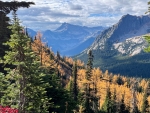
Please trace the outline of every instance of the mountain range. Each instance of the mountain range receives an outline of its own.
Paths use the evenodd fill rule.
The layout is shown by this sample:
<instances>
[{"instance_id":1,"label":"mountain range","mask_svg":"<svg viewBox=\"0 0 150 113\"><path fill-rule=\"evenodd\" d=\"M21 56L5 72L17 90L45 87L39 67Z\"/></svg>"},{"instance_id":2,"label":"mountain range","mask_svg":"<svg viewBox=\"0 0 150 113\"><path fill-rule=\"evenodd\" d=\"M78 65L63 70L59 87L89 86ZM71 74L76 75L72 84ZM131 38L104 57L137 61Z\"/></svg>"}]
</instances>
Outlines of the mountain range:
<instances>
[{"instance_id":1,"label":"mountain range","mask_svg":"<svg viewBox=\"0 0 150 113\"><path fill-rule=\"evenodd\" d=\"M64 23L54 31L48 30L42 32L44 40L43 41L48 43L48 45L53 48L52 49L55 53L59 51L61 55L72 56L74 55L73 59L74 58L78 58L85 62L85 64L86 64L88 56L87 54L89 50L93 50L94 60L94 67L100 67L102 71L109 70L110 73L119 74L127 76L137 76L144 77L146 78L150 76L148 73L150 73L149 66L150 68L150 54L143 51L143 49L149 46L144 37L144 35L149 35L150 31L150 17L149 15L139 16L131 15L127 14L127 15L122 16L122 18L115 24L108 28L99 26L100 27L89 27L74 25L68 23ZM28 34L32 36L33 38L36 34L36 32L31 29L28 29Z\"/></svg>"},{"instance_id":2,"label":"mountain range","mask_svg":"<svg viewBox=\"0 0 150 113\"><path fill-rule=\"evenodd\" d=\"M55 30L54 31L48 30L43 31L41 32L43 37L43 42L47 43L52 49L55 53L58 51L62 54L60 55L71 56L78 54L84 50L85 49L89 47L94 41L96 37L99 34L106 28L101 26L97 27L90 27L74 25L67 23L63 23L62 25ZM27 29L28 33L31 37L33 37L37 34L36 33L35 31L31 29Z\"/></svg>"},{"instance_id":3,"label":"mountain range","mask_svg":"<svg viewBox=\"0 0 150 113\"><path fill-rule=\"evenodd\" d=\"M123 75L130 76L150 77L149 72L150 74L149 66L150 68L150 54L143 51L148 45L144 37L144 35L149 35L150 31L150 17L149 15L141 16L135 16L127 14L122 17L119 21L119 22L108 28L99 34L93 43L90 47L86 49L78 55L76 57L86 62L87 60L87 54L89 50L92 50L94 55L94 66L99 67L104 71L107 70L115 74L119 74Z\"/></svg>"}]
</instances>

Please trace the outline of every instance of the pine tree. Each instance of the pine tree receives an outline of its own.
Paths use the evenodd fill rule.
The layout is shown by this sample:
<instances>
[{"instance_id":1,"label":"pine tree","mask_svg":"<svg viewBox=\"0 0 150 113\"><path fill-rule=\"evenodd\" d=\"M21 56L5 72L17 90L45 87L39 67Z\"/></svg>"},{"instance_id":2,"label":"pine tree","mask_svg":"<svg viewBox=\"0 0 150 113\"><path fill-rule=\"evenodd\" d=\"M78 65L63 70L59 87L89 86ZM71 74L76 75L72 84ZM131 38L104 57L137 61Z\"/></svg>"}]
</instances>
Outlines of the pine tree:
<instances>
[{"instance_id":1,"label":"pine tree","mask_svg":"<svg viewBox=\"0 0 150 113\"><path fill-rule=\"evenodd\" d=\"M78 93L77 79L77 62L76 60L73 66L73 97L74 101L77 101Z\"/></svg>"},{"instance_id":2,"label":"pine tree","mask_svg":"<svg viewBox=\"0 0 150 113\"><path fill-rule=\"evenodd\" d=\"M91 79L93 66L93 59L94 55L93 57L92 52L93 51L89 50L88 57L88 59L86 71L86 79L89 80Z\"/></svg>"},{"instance_id":3,"label":"pine tree","mask_svg":"<svg viewBox=\"0 0 150 113\"><path fill-rule=\"evenodd\" d=\"M15 69L7 68L6 70L8 74L4 77L6 78L9 85L3 95L1 104L4 105L18 108L19 112L19 113L34 112L38 112L36 113L43 112L47 112L48 99L46 95L46 91L45 89L50 86L47 82L43 81L43 77L47 75L41 71L43 70L40 67L40 63L38 59L39 59L34 53L31 48L31 41L29 37L28 37L22 32L23 28L20 26L18 18L17 19L16 14L14 11L14 17L12 26L8 27L11 29L12 33L11 37L8 42L5 43L5 45L9 46L9 47L11 51L6 51L3 62L5 64L10 64L14 65Z\"/></svg>"},{"instance_id":4,"label":"pine tree","mask_svg":"<svg viewBox=\"0 0 150 113\"><path fill-rule=\"evenodd\" d=\"M92 74L93 64L93 57L92 52L90 49L88 55L88 60L86 70L86 77L87 83L85 83L85 105L84 103L85 107L85 111L86 113L90 113L93 112L91 108L90 98L91 99L92 98L91 93L90 83Z\"/></svg>"}]
</instances>

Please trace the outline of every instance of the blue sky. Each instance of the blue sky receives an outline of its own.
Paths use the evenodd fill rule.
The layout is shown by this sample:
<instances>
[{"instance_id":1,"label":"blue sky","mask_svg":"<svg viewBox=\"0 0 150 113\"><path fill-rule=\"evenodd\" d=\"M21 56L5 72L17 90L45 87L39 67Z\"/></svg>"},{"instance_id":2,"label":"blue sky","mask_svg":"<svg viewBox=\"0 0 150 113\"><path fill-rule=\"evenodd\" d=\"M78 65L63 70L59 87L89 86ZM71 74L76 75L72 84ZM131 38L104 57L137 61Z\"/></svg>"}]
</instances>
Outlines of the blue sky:
<instances>
[{"instance_id":1,"label":"blue sky","mask_svg":"<svg viewBox=\"0 0 150 113\"><path fill-rule=\"evenodd\" d=\"M91 27L96 26L110 26L118 22L121 17L126 14L137 15L137 16L144 15L148 8L147 2L150 1L150 0L25 0L27 1L31 1L35 2L35 5L33 5L29 8L28 9L24 8L20 8L17 13L18 13L18 16L21 21L23 25L35 30L39 30L42 31L47 29L52 30L56 29L58 27L63 23L65 22L77 25L87 26ZM11 1L9 0L2 0L5 1ZM22 0L17 0L20 1Z\"/></svg>"}]
</instances>

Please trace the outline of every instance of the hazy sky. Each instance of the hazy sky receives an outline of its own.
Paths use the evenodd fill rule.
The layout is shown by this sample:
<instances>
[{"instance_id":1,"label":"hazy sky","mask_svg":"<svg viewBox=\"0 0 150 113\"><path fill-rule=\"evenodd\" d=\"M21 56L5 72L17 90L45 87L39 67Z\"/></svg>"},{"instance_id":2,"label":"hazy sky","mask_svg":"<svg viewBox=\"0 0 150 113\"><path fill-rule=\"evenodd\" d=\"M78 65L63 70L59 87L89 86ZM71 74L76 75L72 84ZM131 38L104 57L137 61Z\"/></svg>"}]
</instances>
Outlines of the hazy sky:
<instances>
[{"instance_id":1,"label":"hazy sky","mask_svg":"<svg viewBox=\"0 0 150 113\"><path fill-rule=\"evenodd\" d=\"M22 21L23 25L33 29L36 30L44 30L46 29L53 30L55 29L63 23L65 22L77 25L88 26L110 26L116 23L123 15L127 14L136 15L141 16L139 15L144 15L148 8L147 2L150 1L150 0L24 0L25 1L31 1L35 2L35 5L33 5L29 8L28 9L24 8L20 8L18 11L18 16L21 21ZM11 1L9 0L1 0L4 1ZM18 1L22 1L22 0L18 0Z\"/></svg>"}]
</instances>

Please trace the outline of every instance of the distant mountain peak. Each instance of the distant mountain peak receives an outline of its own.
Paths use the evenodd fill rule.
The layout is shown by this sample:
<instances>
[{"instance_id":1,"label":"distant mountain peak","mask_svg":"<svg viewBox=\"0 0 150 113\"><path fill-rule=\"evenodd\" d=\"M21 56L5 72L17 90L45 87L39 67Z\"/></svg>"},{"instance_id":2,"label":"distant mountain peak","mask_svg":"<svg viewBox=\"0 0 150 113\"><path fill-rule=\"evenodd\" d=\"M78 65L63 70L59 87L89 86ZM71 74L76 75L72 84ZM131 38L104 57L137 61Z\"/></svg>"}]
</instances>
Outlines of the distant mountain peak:
<instances>
[{"instance_id":1,"label":"distant mountain peak","mask_svg":"<svg viewBox=\"0 0 150 113\"><path fill-rule=\"evenodd\" d=\"M133 15L127 14L125 15L123 15L121 19L131 17L133 17Z\"/></svg>"},{"instance_id":2,"label":"distant mountain peak","mask_svg":"<svg viewBox=\"0 0 150 113\"><path fill-rule=\"evenodd\" d=\"M65 22L63 23L62 23L60 27L58 27L55 31L59 32L63 32L69 30L67 29L72 29L70 28L74 27L78 25L73 25Z\"/></svg>"}]
</instances>

